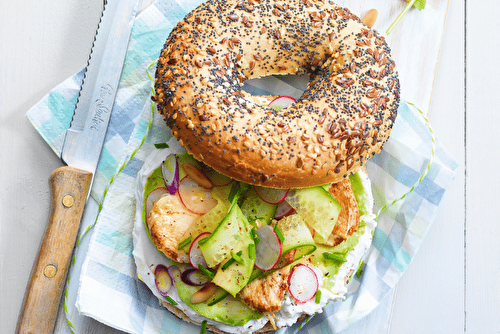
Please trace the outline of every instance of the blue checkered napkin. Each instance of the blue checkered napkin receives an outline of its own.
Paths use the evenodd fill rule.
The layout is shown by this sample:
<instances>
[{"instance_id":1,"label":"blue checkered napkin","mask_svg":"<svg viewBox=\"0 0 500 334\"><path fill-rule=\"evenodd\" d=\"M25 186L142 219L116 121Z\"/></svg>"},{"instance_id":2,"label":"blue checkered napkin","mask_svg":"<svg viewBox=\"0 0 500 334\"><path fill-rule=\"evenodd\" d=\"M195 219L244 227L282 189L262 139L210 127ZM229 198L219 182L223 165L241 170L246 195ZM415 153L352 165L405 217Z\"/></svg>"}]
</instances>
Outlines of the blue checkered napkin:
<instances>
[{"instance_id":1,"label":"blue checkered napkin","mask_svg":"<svg viewBox=\"0 0 500 334\"><path fill-rule=\"evenodd\" d=\"M160 307L156 298L137 277L132 250L132 232L134 212L134 184L136 175L146 159L155 149L153 144L168 141L171 137L162 118L155 114L150 102L151 80L155 68L149 66L158 56L165 39L173 26L201 1L160 0L139 15L134 24L130 44L101 159L92 191L96 203L91 201L84 216L82 238L77 250L65 298L65 305L70 332L83 333L85 329L80 313L97 319L111 326L133 333L199 333L199 328L180 321ZM345 302L328 305L323 313L314 317L302 328L303 332L326 333L343 331L352 323L366 316L382 301L407 268L435 217L443 196L450 185L456 165L441 146L437 144L435 159L429 172L421 184L401 201L380 214L379 225L374 234L374 243L365 262L364 274L350 283L350 294ZM367 166L372 181L376 207L380 207L407 192L426 168L432 140L418 111L403 103L391 138L380 155L373 158ZM64 131L69 125L83 74L78 73L58 86L27 113L28 118L56 153L60 154ZM301 80L292 80L288 77L273 77L261 82L249 81L244 89L258 95L288 95L298 97L305 87ZM380 324L386 323L388 319L381 319Z\"/></svg>"},{"instance_id":2,"label":"blue checkered napkin","mask_svg":"<svg viewBox=\"0 0 500 334\"><path fill-rule=\"evenodd\" d=\"M31 123L56 154L60 158L64 137L65 131L69 126L73 113L83 78L83 71L79 72L66 80L44 97L44 98L28 111L27 116Z\"/></svg>"}]
</instances>

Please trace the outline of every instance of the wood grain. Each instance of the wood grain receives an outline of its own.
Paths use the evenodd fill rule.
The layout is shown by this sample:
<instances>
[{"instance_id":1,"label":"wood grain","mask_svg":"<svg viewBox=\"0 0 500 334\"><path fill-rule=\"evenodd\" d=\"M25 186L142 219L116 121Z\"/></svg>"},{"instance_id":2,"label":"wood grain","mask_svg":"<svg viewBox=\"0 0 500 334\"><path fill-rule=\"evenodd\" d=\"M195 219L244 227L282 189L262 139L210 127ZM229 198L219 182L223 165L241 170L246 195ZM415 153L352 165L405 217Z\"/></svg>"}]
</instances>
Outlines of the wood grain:
<instances>
[{"instance_id":1,"label":"wood grain","mask_svg":"<svg viewBox=\"0 0 500 334\"><path fill-rule=\"evenodd\" d=\"M50 219L42 241L38 256L34 265L20 316L16 333L52 333L54 328L62 292L64 288L72 254L79 228L81 218L92 179L92 173L69 167L60 167L52 173L49 180L52 198Z\"/></svg>"}]
</instances>

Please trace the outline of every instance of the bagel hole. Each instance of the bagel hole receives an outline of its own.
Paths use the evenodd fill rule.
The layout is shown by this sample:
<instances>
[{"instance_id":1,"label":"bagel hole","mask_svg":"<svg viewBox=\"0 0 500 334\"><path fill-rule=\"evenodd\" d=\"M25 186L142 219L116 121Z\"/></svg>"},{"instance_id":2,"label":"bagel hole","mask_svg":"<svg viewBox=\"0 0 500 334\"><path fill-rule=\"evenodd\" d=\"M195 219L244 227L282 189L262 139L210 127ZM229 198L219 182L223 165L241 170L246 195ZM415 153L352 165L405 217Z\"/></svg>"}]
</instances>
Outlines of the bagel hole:
<instances>
[{"instance_id":1,"label":"bagel hole","mask_svg":"<svg viewBox=\"0 0 500 334\"><path fill-rule=\"evenodd\" d=\"M265 96L270 97L289 96L297 100L302 96L310 81L310 74L304 74L302 75L273 75L255 79L249 79L243 82L242 90L254 96Z\"/></svg>"}]
</instances>

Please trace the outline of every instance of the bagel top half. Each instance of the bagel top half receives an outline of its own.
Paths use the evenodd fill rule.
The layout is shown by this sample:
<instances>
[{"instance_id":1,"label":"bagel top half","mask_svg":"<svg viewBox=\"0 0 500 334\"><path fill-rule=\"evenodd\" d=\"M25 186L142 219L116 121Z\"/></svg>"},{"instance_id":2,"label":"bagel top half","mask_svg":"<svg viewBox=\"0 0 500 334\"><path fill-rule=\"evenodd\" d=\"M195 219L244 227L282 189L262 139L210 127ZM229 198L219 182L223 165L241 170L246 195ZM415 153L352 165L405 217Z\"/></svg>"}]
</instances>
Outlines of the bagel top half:
<instances>
[{"instance_id":1,"label":"bagel top half","mask_svg":"<svg viewBox=\"0 0 500 334\"><path fill-rule=\"evenodd\" d=\"M383 37L362 23L359 18L346 9L329 2L308 0L277 1L271 0L251 0L235 1L209 0L195 9L176 25L165 43L158 62L155 83L156 94L154 98L172 133L194 157L224 174L238 180L253 184L279 188L298 188L336 182L355 171L373 155L379 152L388 138L397 114L399 99L399 80L388 46ZM279 111L259 105L243 97L242 86L245 80L269 75L310 73L310 83L303 96L290 106Z\"/></svg>"}]
</instances>

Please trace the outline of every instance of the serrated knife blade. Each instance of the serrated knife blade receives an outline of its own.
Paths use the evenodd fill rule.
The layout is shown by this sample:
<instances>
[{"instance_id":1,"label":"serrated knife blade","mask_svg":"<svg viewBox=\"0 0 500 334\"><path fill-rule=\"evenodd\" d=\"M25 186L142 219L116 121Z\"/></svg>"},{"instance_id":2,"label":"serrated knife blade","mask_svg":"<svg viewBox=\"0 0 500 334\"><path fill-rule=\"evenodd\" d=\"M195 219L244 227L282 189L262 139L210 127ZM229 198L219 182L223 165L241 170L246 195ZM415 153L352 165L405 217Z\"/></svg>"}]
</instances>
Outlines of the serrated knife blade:
<instances>
[{"instance_id":1,"label":"serrated knife blade","mask_svg":"<svg viewBox=\"0 0 500 334\"><path fill-rule=\"evenodd\" d=\"M66 133L61 156L63 162L68 165L57 169L50 175L49 182L51 189L51 207L50 218L35 262L31 273L17 325L16 333L52 333L57 319L57 314L81 220L85 205L102 150L123 67L133 22L141 0L106 0L104 7L86 68L83 82L70 126Z\"/></svg>"},{"instance_id":2,"label":"serrated knife blade","mask_svg":"<svg viewBox=\"0 0 500 334\"><path fill-rule=\"evenodd\" d=\"M121 74L132 25L131 21L135 15L137 0L114 0L106 3L88 63L72 121L66 135L61 156L62 160L68 165L94 173L99 159ZM107 16L108 13L115 14Z\"/></svg>"}]
</instances>

